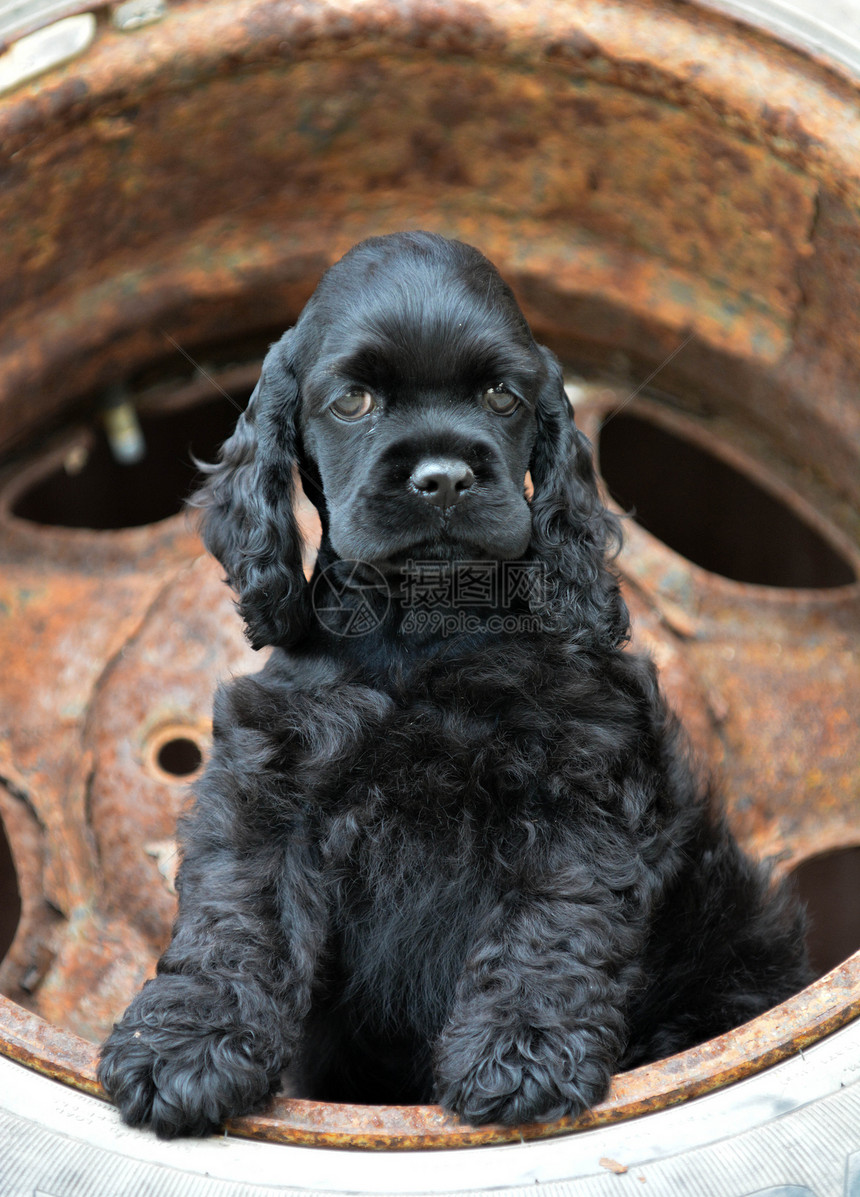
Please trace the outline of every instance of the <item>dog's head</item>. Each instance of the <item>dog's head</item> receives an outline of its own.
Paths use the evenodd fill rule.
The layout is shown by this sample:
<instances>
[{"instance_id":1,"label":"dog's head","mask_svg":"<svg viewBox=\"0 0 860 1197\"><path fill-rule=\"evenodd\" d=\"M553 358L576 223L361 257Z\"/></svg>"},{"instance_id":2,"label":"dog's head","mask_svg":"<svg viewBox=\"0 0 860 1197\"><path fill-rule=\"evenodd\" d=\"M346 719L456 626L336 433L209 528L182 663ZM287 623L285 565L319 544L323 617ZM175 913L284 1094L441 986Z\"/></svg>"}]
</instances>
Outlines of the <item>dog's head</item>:
<instances>
[{"instance_id":1,"label":"dog's head","mask_svg":"<svg viewBox=\"0 0 860 1197\"><path fill-rule=\"evenodd\" d=\"M203 535L237 591L252 645L287 644L301 634L309 613L299 534L292 511L296 468L321 517L324 545L341 559L368 562L384 573L398 569L408 560L542 560L554 582L554 610L588 623L608 619L616 643L624 633L616 586L603 561L614 526L599 501L587 443L575 427L556 358L536 343L512 293L489 261L474 248L427 233L402 233L362 241L326 273L296 324L268 353L257 389L195 503L204 508ZM524 478L530 469L534 489L530 502L524 494Z\"/></svg>"}]
</instances>

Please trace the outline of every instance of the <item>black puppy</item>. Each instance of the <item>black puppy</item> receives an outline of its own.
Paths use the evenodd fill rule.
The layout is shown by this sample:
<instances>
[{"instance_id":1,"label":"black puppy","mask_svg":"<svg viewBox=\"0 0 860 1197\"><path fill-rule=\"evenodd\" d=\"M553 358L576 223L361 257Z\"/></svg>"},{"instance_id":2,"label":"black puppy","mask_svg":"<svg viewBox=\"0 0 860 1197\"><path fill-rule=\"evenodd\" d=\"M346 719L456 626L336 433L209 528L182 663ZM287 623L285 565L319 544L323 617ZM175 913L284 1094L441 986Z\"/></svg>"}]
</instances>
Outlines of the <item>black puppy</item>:
<instances>
[{"instance_id":1,"label":"black puppy","mask_svg":"<svg viewBox=\"0 0 860 1197\"><path fill-rule=\"evenodd\" d=\"M617 526L599 500L588 444L575 427L556 358L535 343L512 294L485 257L461 243L419 232L366 240L328 272L297 323L268 354L257 390L198 498L207 545L225 566L254 647L276 647L262 671L223 688L216 698L213 753L182 834L179 913L171 946L102 1049L99 1077L130 1124L151 1123L158 1135L203 1134L266 1101L287 1067L298 1096L368 1102L438 1102L471 1122L516 1123L572 1115L603 1098L612 1072L682 1049L748 1019L806 984L802 915L791 896L741 853L691 771L650 662L624 650L629 620L606 555L617 545ZM293 502L297 467L322 520L323 538L313 583L306 585Z\"/></svg>"}]
</instances>

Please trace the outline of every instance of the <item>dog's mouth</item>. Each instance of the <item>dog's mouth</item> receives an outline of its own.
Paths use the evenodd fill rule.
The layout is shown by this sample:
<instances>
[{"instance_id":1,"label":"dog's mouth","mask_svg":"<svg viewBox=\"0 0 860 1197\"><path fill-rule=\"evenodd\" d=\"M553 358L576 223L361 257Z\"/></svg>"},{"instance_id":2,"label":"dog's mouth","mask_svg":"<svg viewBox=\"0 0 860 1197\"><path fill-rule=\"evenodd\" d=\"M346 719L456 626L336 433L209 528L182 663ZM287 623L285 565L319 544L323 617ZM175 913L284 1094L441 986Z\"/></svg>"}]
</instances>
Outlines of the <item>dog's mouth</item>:
<instances>
[{"instance_id":1,"label":"dog's mouth","mask_svg":"<svg viewBox=\"0 0 860 1197\"><path fill-rule=\"evenodd\" d=\"M506 511L496 513L495 518L487 518L486 512L478 519L469 518L469 513L458 508L440 517L425 521L414 521L407 527L378 526L368 538L367 548L374 551L363 557L384 572L388 569L398 569L410 561L445 562L506 560L524 551L530 535L530 516L527 507L523 513Z\"/></svg>"},{"instance_id":2,"label":"dog's mouth","mask_svg":"<svg viewBox=\"0 0 860 1197\"><path fill-rule=\"evenodd\" d=\"M374 554L365 553L362 559L384 574L389 575L399 574L413 563L445 563L454 564L465 561L492 561L500 559L501 555L486 544L459 536L446 529L431 537L411 538L402 538L384 546L380 545Z\"/></svg>"},{"instance_id":3,"label":"dog's mouth","mask_svg":"<svg viewBox=\"0 0 860 1197\"><path fill-rule=\"evenodd\" d=\"M472 493L445 509L430 504L423 498L375 491L370 494L360 494L343 503L330 508L329 536L332 547L340 558L367 562L386 575L400 571L410 562L502 561L523 556L531 539L531 510L523 495L507 488L479 486Z\"/></svg>"},{"instance_id":4,"label":"dog's mouth","mask_svg":"<svg viewBox=\"0 0 860 1197\"><path fill-rule=\"evenodd\" d=\"M411 570L412 567L424 564L441 565L454 565L468 561L496 562L498 558L474 546L462 545L441 546L432 544L421 543L376 559L371 564L387 577L398 577Z\"/></svg>"}]
</instances>

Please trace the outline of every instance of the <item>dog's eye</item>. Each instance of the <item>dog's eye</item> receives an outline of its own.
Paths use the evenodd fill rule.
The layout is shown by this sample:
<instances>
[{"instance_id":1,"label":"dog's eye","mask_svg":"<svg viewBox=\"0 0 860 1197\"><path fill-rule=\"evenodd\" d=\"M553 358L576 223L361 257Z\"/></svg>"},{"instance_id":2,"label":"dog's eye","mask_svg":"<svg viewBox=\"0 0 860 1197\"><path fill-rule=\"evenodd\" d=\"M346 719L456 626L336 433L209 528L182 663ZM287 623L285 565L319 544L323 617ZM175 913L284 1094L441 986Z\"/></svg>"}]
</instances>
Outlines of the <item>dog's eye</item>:
<instances>
[{"instance_id":1,"label":"dog's eye","mask_svg":"<svg viewBox=\"0 0 860 1197\"><path fill-rule=\"evenodd\" d=\"M372 394L365 390L354 389L334 402L330 409L338 418L348 421L360 420L376 407L376 402Z\"/></svg>"},{"instance_id":2,"label":"dog's eye","mask_svg":"<svg viewBox=\"0 0 860 1197\"><path fill-rule=\"evenodd\" d=\"M485 408L495 414L505 416L513 414L520 405L520 400L501 383L485 390L482 396L482 403Z\"/></svg>"}]
</instances>

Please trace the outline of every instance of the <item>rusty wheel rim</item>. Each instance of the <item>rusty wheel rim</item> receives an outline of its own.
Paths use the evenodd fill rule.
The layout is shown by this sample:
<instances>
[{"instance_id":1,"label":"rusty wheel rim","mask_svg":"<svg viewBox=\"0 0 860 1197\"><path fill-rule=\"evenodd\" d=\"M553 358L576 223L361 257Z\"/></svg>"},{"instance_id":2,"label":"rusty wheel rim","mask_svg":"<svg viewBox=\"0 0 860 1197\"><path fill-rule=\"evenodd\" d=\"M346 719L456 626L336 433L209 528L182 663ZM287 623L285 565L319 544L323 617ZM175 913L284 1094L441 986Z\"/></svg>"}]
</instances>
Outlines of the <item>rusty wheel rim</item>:
<instances>
[{"instance_id":1,"label":"rusty wheel rim","mask_svg":"<svg viewBox=\"0 0 860 1197\"><path fill-rule=\"evenodd\" d=\"M0 1052L94 1094L94 1043L150 969L172 919L172 827L196 751L206 752L208 699L219 676L256 667L217 573L180 515L95 530L27 516L26 496L57 466L75 471L93 433L67 432L122 388L146 418L195 409L220 388L242 402L264 343L293 320L322 269L361 236L405 225L432 227L480 245L515 287L536 333L581 372L571 383L579 418L593 439L657 366L661 391L635 396L636 416L703 446L785 500L840 554L853 580L837 586L765 587L716 576L632 522L621 567L641 639L653 652L701 753L721 768L738 836L784 871L811 857L860 844L857 647L860 643L860 420L854 259L860 254L860 95L848 74L715 13L654 3L582 4L574 14L543 4L311 7L287 15L275 1L185 3L156 25L126 36L103 22L88 55L0 101L0 138L10 153L0 212L7 233L6 320L0 334L0 436L10 453L0 483L5 725L0 736L0 805L21 889L21 923L0 973ZM473 1146L569 1132L651 1111L729 1083L791 1054L854 1018L860 1010L860 955L853 955L792 1001L691 1052L615 1078L608 1101L578 1120L512 1130L464 1127L435 1108L345 1107L278 1098L265 1117L236 1119L233 1133L290 1142L376 1148ZM32 678L41 660L52 679L34 700Z\"/></svg>"}]
</instances>

